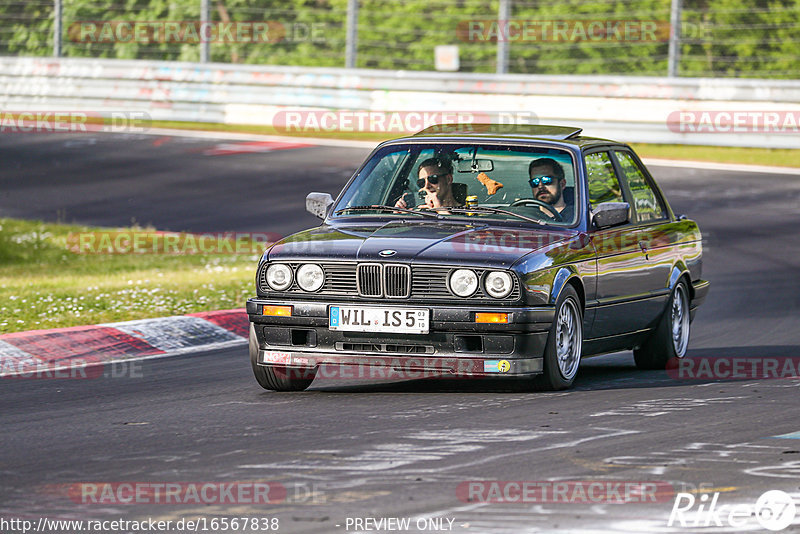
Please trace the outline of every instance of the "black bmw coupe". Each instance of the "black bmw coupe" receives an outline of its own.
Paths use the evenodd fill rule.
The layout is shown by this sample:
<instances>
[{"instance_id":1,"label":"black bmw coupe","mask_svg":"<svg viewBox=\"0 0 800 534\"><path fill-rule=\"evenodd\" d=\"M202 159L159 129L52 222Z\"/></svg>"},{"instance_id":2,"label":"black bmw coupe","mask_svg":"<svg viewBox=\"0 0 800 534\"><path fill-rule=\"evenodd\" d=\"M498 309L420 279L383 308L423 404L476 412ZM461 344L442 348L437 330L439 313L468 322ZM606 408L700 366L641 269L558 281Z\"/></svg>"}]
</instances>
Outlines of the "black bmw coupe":
<instances>
[{"instance_id":1,"label":"black bmw coupe","mask_svg":"<svg viewBox=\"0 0 800 534\"><path fill-rule=\"evenodd\" d=\"M257 296L246 303L250 322L250 357L256 380L266 390L305 390L322 368L377 370L390 377L512 377L536 389L564 389L572 386L581 358L631 348L638 368L663 369L670 360L686 356L693 314L708 293L709 283L702 279L702 242L697 223L676 214L633 149L622 143L582 136L581 129L557 126L437 125L411 136L381 143L355 173L336 200L326 193L309 193L306 208L323 220L320 226L286 237L265 251L256 272Z\"/></svg>"}]
</instances>

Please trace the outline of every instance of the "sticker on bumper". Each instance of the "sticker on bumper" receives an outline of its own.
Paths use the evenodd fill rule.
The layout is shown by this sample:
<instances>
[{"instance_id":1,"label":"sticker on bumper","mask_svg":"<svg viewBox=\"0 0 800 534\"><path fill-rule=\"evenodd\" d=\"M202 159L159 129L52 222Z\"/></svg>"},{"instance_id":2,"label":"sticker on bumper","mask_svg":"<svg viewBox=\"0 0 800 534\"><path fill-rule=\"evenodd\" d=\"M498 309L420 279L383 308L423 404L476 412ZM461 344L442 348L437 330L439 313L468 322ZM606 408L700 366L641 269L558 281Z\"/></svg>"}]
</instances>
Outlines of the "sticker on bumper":
<instances>
[{"instance_id":1,"label":"sticker on bumper","mask_svg":"<svg viewBox=\"0 0 800 534\"><path fill-rule=\"evenodd\" d=\"M506 373L510 370L511 366L509 360L484 360L484 373Z\"/></svg>"},{"instance_id":2,"label":"sticker on bumper","mask_svg":"<svg viewBox=\"0 0 800 534\"><path fill-rule=\"evenodd\" d=\"M263 351L262 363L267 363L287 365L291 364L291 355L289 352Z\"/></svg>"}]
</instances>

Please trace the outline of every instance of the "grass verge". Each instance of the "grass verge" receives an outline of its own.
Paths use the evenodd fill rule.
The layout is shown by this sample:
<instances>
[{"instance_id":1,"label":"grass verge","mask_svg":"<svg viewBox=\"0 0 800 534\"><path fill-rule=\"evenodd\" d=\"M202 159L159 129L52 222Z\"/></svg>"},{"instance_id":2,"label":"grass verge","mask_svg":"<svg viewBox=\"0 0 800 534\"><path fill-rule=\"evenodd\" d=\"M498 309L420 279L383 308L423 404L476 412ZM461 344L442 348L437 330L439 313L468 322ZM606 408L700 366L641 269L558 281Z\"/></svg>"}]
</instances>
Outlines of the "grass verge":
<instances>
[{"instance_id":1,"label":"grass verge","mask_svg":"<svg viewBox=\"0 0 800 534\"><path fill-rule=\"evenodd\" d=\"M652 158L697 161L789 167L800 168L800 150L784 149L721 147L686 145L643 144L634 143L630 144L641 158Z\"/></svg>"},{"instance_id":2,"label":"grass verge","mask_svg":"<svg viewBox=\"0 0 800 534\"><path fill-rule=\"evenodd\" d=\"M185 233L179 245L165 253L163 247L151 247L153 236L162 234L143 228L109 229L4 218L0 218L0 333L121 321L243 307L247 298L254 294L254 276L260 243L253 243L248 246L219 247L212 250L233 250L241 253L194 253L199 249L186 246ZM95 246L96 253L77 252L75 236L97 235L145 235L137 253L106 253Z\"/></svg>"}]
</instances>

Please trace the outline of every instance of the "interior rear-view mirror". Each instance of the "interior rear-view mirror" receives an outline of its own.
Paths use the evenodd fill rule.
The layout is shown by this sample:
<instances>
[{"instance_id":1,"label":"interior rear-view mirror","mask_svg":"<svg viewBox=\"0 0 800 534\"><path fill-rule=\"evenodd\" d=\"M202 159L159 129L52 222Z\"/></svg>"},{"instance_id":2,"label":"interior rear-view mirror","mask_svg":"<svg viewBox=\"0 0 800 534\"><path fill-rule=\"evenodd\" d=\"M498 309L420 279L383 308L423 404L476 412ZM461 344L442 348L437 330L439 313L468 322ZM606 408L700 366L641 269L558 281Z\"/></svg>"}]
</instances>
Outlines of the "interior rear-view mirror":
<instances>
[{"instance_id":1,"label":"interior rear-view mirror","mask_svg":"<svg viewBox=\"0 0 800 534\"><path fill-rule=\"evenodd\" d=\"M456 167L457 171L462 173L473 172L489 172L493 170L493 162L489 159L477 159L473 161L472 159L465 159L456 161Z\"/></svg>"}]
</instances>

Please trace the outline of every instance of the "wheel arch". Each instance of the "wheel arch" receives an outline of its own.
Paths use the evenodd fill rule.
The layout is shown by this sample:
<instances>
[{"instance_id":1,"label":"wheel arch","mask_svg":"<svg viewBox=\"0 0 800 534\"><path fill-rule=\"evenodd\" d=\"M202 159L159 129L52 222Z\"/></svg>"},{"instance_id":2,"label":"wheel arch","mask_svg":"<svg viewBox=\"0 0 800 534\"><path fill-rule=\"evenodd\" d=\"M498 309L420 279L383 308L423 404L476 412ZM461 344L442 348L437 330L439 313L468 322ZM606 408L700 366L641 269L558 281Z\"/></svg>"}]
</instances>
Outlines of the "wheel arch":
<instances>
[{"instance_id":1,"label":"wheel arch","mask_svg":"<svg viewBox=\"0 0 800 534\"><path fill-rule=\"evenodd\" d=\"M572 266L564 266L559 269L554 278L550 299L550 304L555 305L564 289L568 285L572 286L578 295L580 300L581 312L585 312L586 302L585 290L581 279L576 269Z\"/></svg>"},{"instance_id":2,"label":"wheel arch","mask_svg":"<svg viewBox=\"0 0 800 534\"><path fill-rule=\"evenodd\" d=\"M685 279L690 299L694 299L694 289L691 280L691 274L687 266L681 261L680 261L674 265L670 274L668 284L668 288L670 292L674 289L677 284L681 279Z\"/></svg>"}]
</instances>

